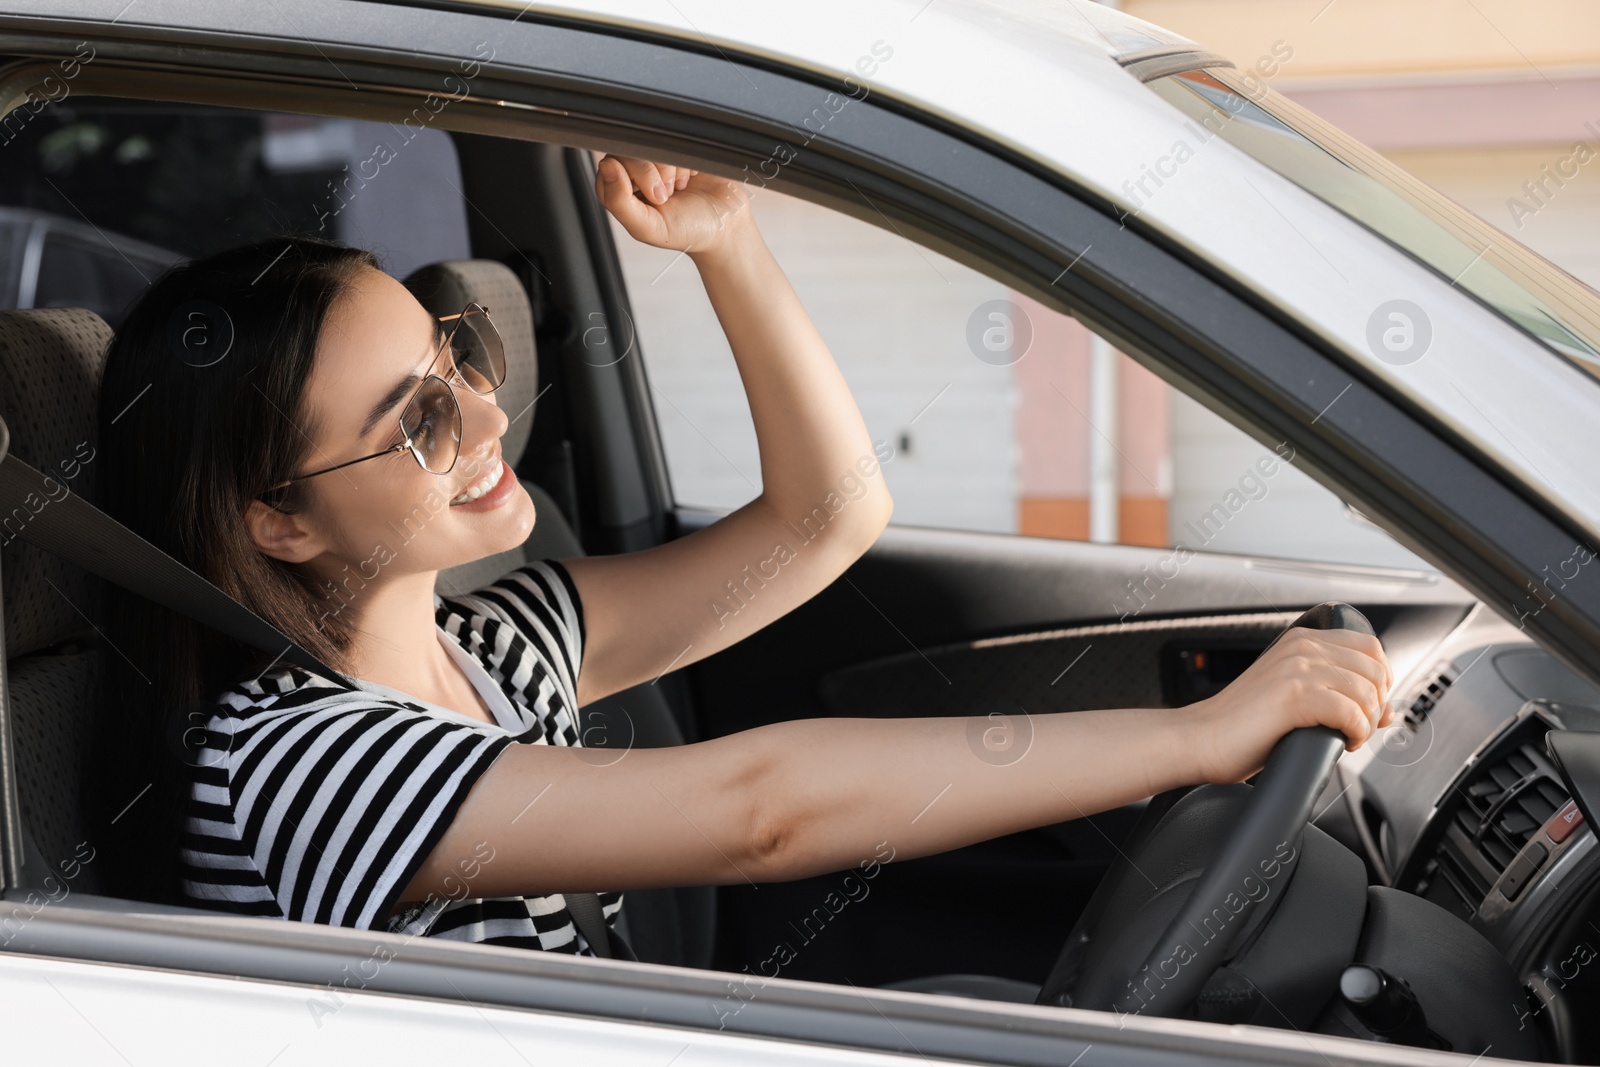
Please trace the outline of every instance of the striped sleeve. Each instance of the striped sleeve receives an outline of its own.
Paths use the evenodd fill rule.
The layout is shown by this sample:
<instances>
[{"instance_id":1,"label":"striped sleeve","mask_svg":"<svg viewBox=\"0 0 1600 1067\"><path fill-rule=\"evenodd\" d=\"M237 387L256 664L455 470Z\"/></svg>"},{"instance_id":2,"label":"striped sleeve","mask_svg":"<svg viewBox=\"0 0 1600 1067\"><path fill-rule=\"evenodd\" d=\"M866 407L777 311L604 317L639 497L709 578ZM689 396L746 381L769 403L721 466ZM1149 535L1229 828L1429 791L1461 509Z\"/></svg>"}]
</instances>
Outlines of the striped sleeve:
<instances>
[{"instance_id":1,"label":"striped sleeve","mask_svg":"<svg viewBox=\"0 0 1600 1067\"><path fill-rule=\"evenodd\" d=\"M401 894L449 826L470 788L514 739L415 710L352 696L303 701L310 694L297 693L274 705L237 721L227 763L234 832L285 918L363 929L382 929Z\"/></svg>"}]
</instances>

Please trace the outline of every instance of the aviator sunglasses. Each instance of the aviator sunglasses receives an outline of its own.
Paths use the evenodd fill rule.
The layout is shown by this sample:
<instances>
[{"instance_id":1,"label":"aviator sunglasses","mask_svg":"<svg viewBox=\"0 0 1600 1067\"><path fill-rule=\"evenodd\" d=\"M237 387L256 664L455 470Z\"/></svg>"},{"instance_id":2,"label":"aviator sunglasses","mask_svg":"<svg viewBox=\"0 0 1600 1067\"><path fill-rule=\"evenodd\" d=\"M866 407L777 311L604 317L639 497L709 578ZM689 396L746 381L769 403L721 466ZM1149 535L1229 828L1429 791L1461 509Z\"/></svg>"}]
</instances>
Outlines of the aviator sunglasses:
<instances>
[{"instance_id":1,"label":"aviator sunglasses","mask_svg":"<svg viewBox=\"0 0 1600 1067\"><path fill-rule=\"evenodd\" d=\"M457 380L479 395L488 395L505 382L506 366L503 342L490 318L488 308L471 301L461 313L439 317L440 324L453 323L441 349L451 352L451 369L448 380L430 372L420 383L398 418L403 439L393 446L371 454L288 479L266 491L270 494L291 484L358 463L408 450L423 469L439 475L450 472L459 454L462 429L462 413L450 380Z\"/></svg>"}]
</instances>

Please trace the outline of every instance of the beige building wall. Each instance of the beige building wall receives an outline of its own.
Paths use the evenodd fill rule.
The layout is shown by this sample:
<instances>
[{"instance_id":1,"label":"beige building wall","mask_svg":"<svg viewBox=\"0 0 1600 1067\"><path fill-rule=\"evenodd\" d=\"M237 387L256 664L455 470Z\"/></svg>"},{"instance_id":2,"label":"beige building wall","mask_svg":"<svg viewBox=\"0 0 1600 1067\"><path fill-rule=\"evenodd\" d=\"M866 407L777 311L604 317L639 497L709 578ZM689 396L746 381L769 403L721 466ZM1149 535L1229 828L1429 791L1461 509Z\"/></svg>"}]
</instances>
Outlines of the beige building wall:
<instances>
[{"instance_id":1,"label":"beige building wall","mask_svg":"<svg viewBox=\"0 0 1600 1067\"><path fill-rule=\"evenodd\" d=\"M1474 74L1507 73L1537 76L1539 69L1592 66L1600 55L1600 5L1590 0L1122 0L1121 10L1187 36L1245 68L1280 39L1292 44L1296 57L1283 79L1399 76L1410 78L1469 72Z\"/></svg>"}]
</instances>

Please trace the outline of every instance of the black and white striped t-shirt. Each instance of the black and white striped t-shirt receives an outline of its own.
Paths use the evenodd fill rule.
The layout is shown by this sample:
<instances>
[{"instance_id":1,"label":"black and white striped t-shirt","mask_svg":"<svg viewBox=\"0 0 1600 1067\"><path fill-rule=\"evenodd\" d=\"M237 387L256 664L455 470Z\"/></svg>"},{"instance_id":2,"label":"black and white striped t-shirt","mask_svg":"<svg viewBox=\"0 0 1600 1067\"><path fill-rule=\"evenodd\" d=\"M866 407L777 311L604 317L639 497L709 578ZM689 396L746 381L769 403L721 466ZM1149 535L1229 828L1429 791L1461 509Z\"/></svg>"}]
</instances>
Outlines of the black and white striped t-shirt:
<instances>
[{"instance_id":1,"label":"black and white striped t-shirt","mask_svg":"<svg viewBox=\"0 0 1600 1067\"><path fill-rule=\"evenodd\" d=\"M470 895L473 866L493 853L460 858L460 889L389 916L404 889L445 831L472 785L512 742L578 746L576 681L584 647L584 619L576 587L560 562L533 562L468 595L434 598L438 637L485 698L499 725L483 722L376 684L358 681L354 688L288 664L224 693L207 725L207 745L190 766L190 799L180 857L184 894L192 904L239 913L442 938L593 955L559 894L484 898ZM607 923L614 925L623 899L617 892L598 894Z\"/></svg>"}]
</instances>

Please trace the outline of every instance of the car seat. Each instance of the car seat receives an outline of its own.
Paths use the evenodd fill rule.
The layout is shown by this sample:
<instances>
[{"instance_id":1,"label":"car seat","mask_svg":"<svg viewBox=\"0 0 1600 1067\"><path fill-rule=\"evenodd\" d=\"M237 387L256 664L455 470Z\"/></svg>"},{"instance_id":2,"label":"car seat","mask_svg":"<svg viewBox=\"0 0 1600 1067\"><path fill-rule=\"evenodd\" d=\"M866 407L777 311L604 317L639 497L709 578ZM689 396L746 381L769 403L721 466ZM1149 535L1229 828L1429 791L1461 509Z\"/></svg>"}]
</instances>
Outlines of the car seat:
<instances>
[{"instance_id":1,"label":"car seat","mask_svg":"<svg viewBox=\"0 0 1600 1067\"><path fill-rule=\"evenodd\" d=\"M92 846L81 795L104 645L91 620L101 614L103 586L99 579L17 537L28 514L0 514L0 580L3 584L3 631L9 723L1 723L11 734L21 833L21 885L4 890L5 902L71 899L73 907L128 913L217 914L209 909L108 896L103 862L74 863L81 842ZM0 312L0 413L10 432L10 452L91 501L98 473L89 448L96 448L98 386L112 330L96 313L81 307ZM87 458L87 462L62 467L64 461Z\"/></svg>"},{"instance_id":2,"label":"car seat","mask_svg":"<svg viewBox=\"0 0 1600 1067\"><path fill-rule=\"evenodd\" d=\"M26 509L0 516L0 580L3 584L6 672L22 830L24 885L33 889L46 889L45 879L73 858L75 846L87 838L78 788L83 776L100 655L90 620L99 614L99 583L80 569L20 540L17 535L30 516ZM94 447L98 381L112 330L97 314L79 307L0 312L0 414L11 432L11 453L43 472L57 476L69 490L93 499L96 464L80 463L70 481L59 464L80 455L79 446ZM91 861L78 869L69 886L73 894L96 894L102 887L101 871Z\"/></svg>"}]
</instances>

